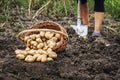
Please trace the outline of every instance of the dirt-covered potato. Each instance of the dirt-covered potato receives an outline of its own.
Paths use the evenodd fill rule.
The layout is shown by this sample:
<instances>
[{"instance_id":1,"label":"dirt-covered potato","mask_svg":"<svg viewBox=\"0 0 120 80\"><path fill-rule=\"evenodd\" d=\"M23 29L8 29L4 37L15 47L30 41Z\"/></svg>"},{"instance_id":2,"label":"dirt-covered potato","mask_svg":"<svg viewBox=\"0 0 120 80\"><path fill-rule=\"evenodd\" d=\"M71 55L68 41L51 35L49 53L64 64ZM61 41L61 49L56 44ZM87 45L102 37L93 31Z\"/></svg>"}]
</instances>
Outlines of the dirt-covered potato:
<instances>
[{"instance_id":1,"label":"dirt-covered potato","mask_svg":"<svg viewBox=\"0 0 120 80\"><path fill-rule=\"evenodd\" d=\"M16 58L21 59L25 59L25 55L23 54L18 54L17 53Z\"/></svg>"},{"instance_id":2,"label":"dirt-covered potato","mask_svg":"<svg viewBox=\"0 0 120 80\"><path fill-rule=\"evenodd\" d=\"M42 58L42 55L39 55L36 60L36 61L40 62Z\"/></svg>"},{"instance_id":3,"label":"dirt-covered potato","mask_svg":"<svg viewBox=\"0 0 120 80\"><path fill-rule=\"evenodd\" d=\"M35 60L35 58L31 55L27 55L25 59L26 62L34 62Z\"/></svg>"}]
</instances>

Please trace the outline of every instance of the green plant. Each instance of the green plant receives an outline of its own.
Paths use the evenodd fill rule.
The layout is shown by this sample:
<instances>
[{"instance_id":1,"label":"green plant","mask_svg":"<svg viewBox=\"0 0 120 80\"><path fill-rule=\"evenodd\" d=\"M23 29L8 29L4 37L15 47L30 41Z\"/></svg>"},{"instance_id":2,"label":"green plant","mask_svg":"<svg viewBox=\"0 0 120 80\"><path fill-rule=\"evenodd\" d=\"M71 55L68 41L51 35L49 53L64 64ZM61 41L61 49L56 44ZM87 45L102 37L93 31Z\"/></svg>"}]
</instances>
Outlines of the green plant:
<instances>
[{"instance_id":1,"label":"green plant","mask_svg":"<svg viewBox=\"0 0 120 80\"><path fill-rule=\"evenodd\" d=\"M106 12L110 14L112 17L113 18L116 20L120 20L120 1L118 0L106 0L105 4L106 8Z\"/></svg>"},{"instance_id":2,"label":"green plant","mask_svg":"<svg viewBox=\"0 0 120 80\"><path fill-rule=\"evenodd\" d=\"M111 16L111 18L115 19L116 20L120 20L120 1L118 0L105 0L105 5L106 13ZM89 0L89 5L91 10L93 11L94 5L94 0Z\"/></svg>"}]
</instances>

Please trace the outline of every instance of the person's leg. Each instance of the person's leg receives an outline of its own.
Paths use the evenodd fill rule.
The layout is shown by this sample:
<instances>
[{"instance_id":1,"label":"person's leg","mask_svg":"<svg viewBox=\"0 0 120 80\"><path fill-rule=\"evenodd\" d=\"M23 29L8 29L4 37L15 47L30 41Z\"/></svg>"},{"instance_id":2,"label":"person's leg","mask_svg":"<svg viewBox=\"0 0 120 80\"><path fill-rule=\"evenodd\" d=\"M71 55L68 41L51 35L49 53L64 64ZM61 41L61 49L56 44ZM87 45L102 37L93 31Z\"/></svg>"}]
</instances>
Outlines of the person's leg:
<instances>
[{"instance_id":1,"label":"person's leg","mask_svg":"<svg viewBox=\"0 0 120 80\"><path fill-rule=\"evenodd\" d=\"M102 23L104 18L104 13L105 15L104 11L105 13L104 6L104 0L95 0L94 10L95 12L94 16L95 18L95 26L94 31L92 35L93 36L101 36L100 31Z\"/></svg>"},{"instance_id":2,"label":"person's leg","mask_svg":"<svg viewBox=\"0 0 120 80\"><path fill-rule=\"evenodd\" d=\"M83 24L89 25L89 10L87 2L87 0L81 0L80 11L81 9L80 13L81 11L81 16Z\"/></svg>"}]
</instances>

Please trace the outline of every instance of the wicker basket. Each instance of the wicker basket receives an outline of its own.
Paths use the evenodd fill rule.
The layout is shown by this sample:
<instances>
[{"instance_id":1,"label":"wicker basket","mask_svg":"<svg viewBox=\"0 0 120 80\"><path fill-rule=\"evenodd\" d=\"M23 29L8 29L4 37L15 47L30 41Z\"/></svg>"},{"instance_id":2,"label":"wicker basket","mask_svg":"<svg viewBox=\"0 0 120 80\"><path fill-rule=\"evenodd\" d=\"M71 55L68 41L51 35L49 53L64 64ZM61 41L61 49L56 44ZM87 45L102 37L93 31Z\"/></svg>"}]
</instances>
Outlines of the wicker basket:
<instances>
[{"instance_id":1,"label":"wicker basket","mask_svg":"<svg viewBox=\"0 0 120 80\"><path fill-rule=\"evenodd\" d=\"M68 38L69 40L68 35L65 29L58 24L52 21L45 21L38 23L33 25L33 26L30 27L30 29L26 30L23 31L18 34L18 38L22 41L24 42L24 37L32 34L37 34L41 31L46 31L55 32L61 34L62 36L60 40L60 42L53 50L56 52L63 51L67 45L68 43Z\"/></svg>"}]
</instances>

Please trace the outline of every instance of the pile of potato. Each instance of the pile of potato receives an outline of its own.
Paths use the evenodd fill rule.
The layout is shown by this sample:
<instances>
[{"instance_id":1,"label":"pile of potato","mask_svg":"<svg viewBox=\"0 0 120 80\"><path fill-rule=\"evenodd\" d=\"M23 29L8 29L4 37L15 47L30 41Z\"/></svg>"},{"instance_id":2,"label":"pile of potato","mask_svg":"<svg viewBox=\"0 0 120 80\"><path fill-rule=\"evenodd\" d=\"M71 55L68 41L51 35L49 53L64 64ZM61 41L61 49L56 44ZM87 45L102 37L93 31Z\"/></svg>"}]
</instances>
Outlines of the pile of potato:
<instances>
[{"instance_id":1,"label":"pile of potato","mask_svg":"<svg viewBox=\"0 0 120 80\"><path fill-rule=\"evenodd\" d=\"M59 33L52 32L42 31L38 34L34 34L27 36L25 36L24 41L26 44L26 49L24 50L16 50L15 53L17 54L16 57L17 58L23 60L25 60L27 62L35 62L33 61L45 62L50 61L57 57L56 51L55 53L53 50L60 42L61 36Z\"/></svg>"}]
</instances>

